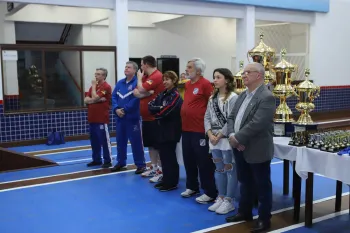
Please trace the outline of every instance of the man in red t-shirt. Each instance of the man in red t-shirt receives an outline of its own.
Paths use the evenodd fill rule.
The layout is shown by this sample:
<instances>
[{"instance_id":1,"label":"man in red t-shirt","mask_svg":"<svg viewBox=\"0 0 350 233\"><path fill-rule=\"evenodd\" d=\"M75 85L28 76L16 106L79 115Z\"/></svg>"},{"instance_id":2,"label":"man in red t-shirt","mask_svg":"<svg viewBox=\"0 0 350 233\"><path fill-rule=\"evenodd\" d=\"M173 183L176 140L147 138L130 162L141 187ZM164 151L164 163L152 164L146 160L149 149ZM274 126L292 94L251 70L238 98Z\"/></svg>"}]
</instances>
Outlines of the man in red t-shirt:
<instances>
[{"instance_id":1,"label":"man in red t-shirt","mask_svg":"<svg viewBox=\"0 0 350 233\"><path fill-rule=\"evenodd\" d=\"M158 143L155 140L157 137L156 127L155 126L156 122L154 118L148 110L148 103L154 99L161 92L165 89L162 78L162 73L157 69L156 64L156 59L152 56L144 56L141 61L141 66L142 72L140 71L137 73L138 83L137 89L134 90L134 95L138 98L140 98L140 112L142 119L142 135L144 147L148 147L152 166L152 169L148 170L141 174L144 177L153 177L149 180L155 183L161 181L163 175L162 174L161 165L160 161L159 154L156 148Z\"/></svg>"},{"instance_id":2,"label":"man in red t-shirt","mask_svg":"<svg viewBox=\"0 0 350 233\"><path fill-rule=\"evenodd\" d=\"M83 102L88 105L88 120L90 132L90 139L92 150L92 162L88 163L87 166L96 166L101 165L104 169L112 166L111 150L111 146L108 128L111 93L112 92L111 87L105 80L108 73L107 69L103 68L97 68L95 74L95 80L92 80L92 84L86 97ZM103 148L103 159L104 161L102 165L101 152L101 145Z\"/></svg>"},{"instance_id":3,"label":"man in red t-shirt","mask_svg":"<svg viewBox=\"0 0 350 233\"><path fill-rule=\"evenodd\" d=\"M202 189L204 190L204 194L196 198L197 202L205 204L216 199L217 193L214 176L215 167L213 162L209 155L209 148L208 141L205 134L204 123L204 117L208 102L213 90L211 83L203 77L203 75L205 68L205 64L203 60L196 57L188 62L186 70L186 76L191 80L185 83L185 89L184 100L181 111L182 125L182 139L183 157L186 173L186 191L182 192L180 196L189 197L199 193L198 171Z\"/></svg>"}]
</instances>

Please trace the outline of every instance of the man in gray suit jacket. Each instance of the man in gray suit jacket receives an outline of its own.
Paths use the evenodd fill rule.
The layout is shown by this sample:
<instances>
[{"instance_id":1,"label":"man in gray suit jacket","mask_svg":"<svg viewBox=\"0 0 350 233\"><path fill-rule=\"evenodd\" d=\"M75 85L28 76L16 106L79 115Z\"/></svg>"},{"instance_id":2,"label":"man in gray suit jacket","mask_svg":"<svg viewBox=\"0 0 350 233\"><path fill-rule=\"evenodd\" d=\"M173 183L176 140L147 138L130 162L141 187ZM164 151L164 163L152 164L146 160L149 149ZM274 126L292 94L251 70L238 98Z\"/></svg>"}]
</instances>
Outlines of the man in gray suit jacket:
<instances>
[{"instance_id":1,"label":"man in gray suit jacket","mask_svg":"<svg viewBox=\"0 0 350 233\"><path fill-rule=\"evenodd\" d=\"M226 218L226 222L248 221L252 220L252 216L253 200L255 196L254 190L258 190L259 210L259 218L251 231L255 233L264 231L270 228L270 224L272 203L272 185L270 175L270 167L274 152L273 137L273 119L276 107L275 103L275 99L272 94L264 84L264 67L259 63L251 63L246 66L243 73L243 80L247 90L240 94L230 115L227 122L228 135L230 143L234 149L238 178L241 185L241 199L239 205L239 209L236 215Z\"/></svg>"}]
</instances>

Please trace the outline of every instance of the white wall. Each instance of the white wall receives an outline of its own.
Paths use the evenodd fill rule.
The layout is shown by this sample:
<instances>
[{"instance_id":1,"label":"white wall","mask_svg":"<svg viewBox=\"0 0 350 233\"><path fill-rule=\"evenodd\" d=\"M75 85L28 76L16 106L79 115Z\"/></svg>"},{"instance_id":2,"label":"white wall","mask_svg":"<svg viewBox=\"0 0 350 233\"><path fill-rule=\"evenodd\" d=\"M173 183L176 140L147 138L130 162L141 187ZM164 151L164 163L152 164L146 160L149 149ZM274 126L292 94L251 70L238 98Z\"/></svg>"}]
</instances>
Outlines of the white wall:
<instances>
[{"instance_id":1,"label":"white wall","mask_svg":"<svg viewBox=\"0 0 350 233\"><path fill-rule=\"evenodd\" d=\"M185 16L185 17L156 24L156 28L129 28L129 41L130 57L142 57L149 54L159 58L162 55L177 55L180 59L180 71L184 71L188 60L194 57L201 57L206 63L207 67L205 73L205 78L212 79L212 71L218 67L226 67L231 68L231 60L235 53L235 46L236 36L235 38L236 24L235 19L205 17Z\"/></svg>"},{"instance_id":2,"label":"white wall","mask_svg":"<svg viewBox=\"0 0 350 233\"><path fill-rule=\"evenodd\" d=\"M350 84L348 55L350 52L349 42L350 34L350 28L347 26L350 20L349 8L350 9L350 0L330 0L330 12L327 14L316 13L315 22L310 27L310 71L311 73L310 78L314 80L319 85L323 86L346 85Z\"/></svg>"},{"instance_id":3,"label":"white wall","mask_svg":"<svg viewBox=\"0 0 350 233\"><path fill-rule=\"evenodd\" d=\"M2 82L0 82L0 94L2 100L3 94L8 95L18 95L18 88L17 61L12 61L4 60L3 63L4 85L4 94L2 87ZM7 7L6 2L1 2L0 5L0 44L15 44L16 42L15 30L15 26L14 22L8 22L4 20L7 12ZM0 61L1 63L2 56L0 56ZM1 72L0 75L2 76ZM1 71L1 67L0 70Z\"/></svg>"}]
</instances>

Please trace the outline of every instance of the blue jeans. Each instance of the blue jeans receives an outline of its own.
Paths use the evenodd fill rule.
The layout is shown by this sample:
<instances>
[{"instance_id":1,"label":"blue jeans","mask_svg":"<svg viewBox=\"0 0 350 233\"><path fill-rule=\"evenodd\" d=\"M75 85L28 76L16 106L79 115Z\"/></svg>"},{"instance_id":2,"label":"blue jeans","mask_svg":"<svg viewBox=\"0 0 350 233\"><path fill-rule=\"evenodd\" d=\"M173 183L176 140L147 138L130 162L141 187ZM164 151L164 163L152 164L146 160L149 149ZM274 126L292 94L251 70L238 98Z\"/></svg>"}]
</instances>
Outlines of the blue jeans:
<instances>
[{"instance_id":1,"label":"blue jeans","mask_svg":"<svg viewBox=\"0 0 350 233\"><path fill-rule=\"evenodd\" d=\"M225 197L233 199L237 198L237 190L239 186L238 187L238 182L236 169L236 165L234 161L233 152L232 150L224 151L215 149L211 151L212 153L213 160L216 167L215 174L216 185L219 193L217 194L221 197ZM230 165L231 165L229 169L225 169L225 164Z\"/></svg>"}]
</instances>

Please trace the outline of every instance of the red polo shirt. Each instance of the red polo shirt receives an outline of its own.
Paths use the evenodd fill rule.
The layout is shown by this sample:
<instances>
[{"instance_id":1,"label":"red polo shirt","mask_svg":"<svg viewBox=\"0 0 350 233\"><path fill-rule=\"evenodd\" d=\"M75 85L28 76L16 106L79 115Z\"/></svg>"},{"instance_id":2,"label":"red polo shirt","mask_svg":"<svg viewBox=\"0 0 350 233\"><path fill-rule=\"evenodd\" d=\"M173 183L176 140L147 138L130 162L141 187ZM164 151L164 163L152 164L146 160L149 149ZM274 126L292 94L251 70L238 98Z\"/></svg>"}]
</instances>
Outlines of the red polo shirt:
<instances>
[{"instance_id":1,"label":"red polo shirt","mask_svg":"<svg viewBox=\"0 0 350 233\"><path fill-rule=\"evenodd\" d=\"M142 83L143 88L147 91L149 91L153 90L154 92L153 94L140 100L140 112L143 121L152 121L154 120L154 116L152 116L148 110L148 103L154 99L155 99L157 95L165 89L164 84L163 86L162 74L159 70L155 70L150 76L146 76L146 74L142 79Z\"/></svg>"},{"instance_id":2,"label":"red polo shirt","mask_svg":"<svg viewBox=\"0 0 350 233\"><path fill-rule=\"evenodd\" d=\"M111 94L112 93L111 86L106 82L101 83L103 84L98 84L96 87L96 93L101 99L102 97L106 98L106 101L102 102L92 103L94 104L88 104L88 122L91 123L95 123L108 124L109 122L109 112L110 108ZM92 88L91 86L87 95L88 97L92 98Z\"/></svg>"},{"instance_id":3,"label":"red polo shirt","mask_svg":"<svg viewBox=\"0 0 350 233\"><path fill-rule=\"evenodd\" d=\"M204 117L209 99L212 93L213 89L212 84L205 78L201 77L197 82L193 83L189 81L185 83L185 89L184 100L181 111L182 123L182 131L205 133L204 124Z\"/></svg>"}]
</instances>

